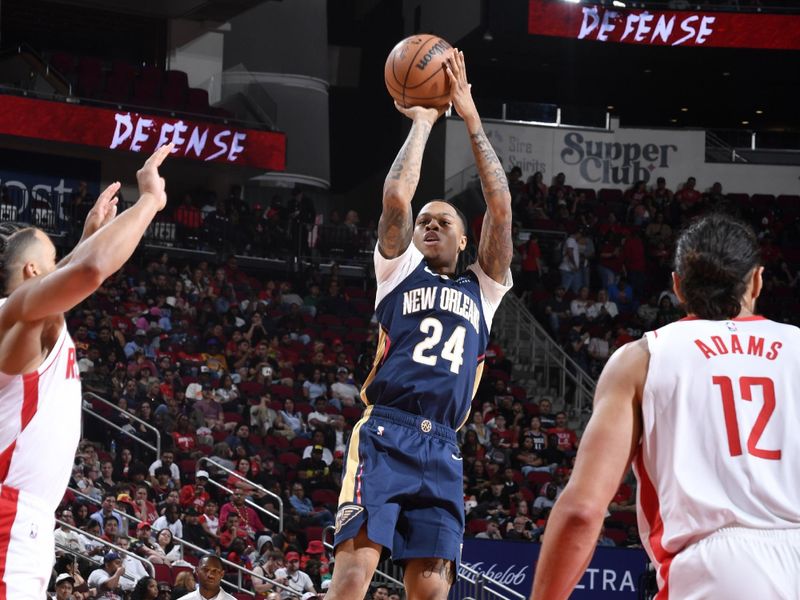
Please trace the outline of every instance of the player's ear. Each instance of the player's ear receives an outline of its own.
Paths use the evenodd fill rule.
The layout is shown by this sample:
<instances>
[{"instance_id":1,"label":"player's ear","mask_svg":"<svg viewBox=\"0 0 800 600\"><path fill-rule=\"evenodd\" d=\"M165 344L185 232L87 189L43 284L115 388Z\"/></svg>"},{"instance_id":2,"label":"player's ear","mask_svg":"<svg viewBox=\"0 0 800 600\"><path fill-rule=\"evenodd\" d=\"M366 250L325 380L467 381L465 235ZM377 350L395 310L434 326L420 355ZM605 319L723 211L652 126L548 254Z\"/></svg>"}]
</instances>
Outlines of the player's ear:
<instances>
[{"instance_id":1,"label":"player's ear","mask_svg":"<svg viewBox=\"0 0 800 600\"><path fill-rule=\"evenodd\" d=\"M672 274L673 286L673 290L676 296L681 304L685 304L685 297L682 292L681 287L681 278L677 273L673 271Z\"/></svg>"},{"instance_id":2,"label":"player's ear","mask_svg":"<svg viewBox=\"0 0 800 600\"><path fill-rule=\"evenodd\" d=\"M468 240L466 235L462 235L459 241L459 245L458 247L460 252L464 251L467 245Z\"/></svg>"},{"instance_id":3,"label":"player's ear","mask_svg":"<svg viewBox=\"0 0 800 600\"><path fill-rule=\"evenodd\" d=\"M751 298L755 300L759 297L763 287L763 276L764 266L757 266L753 271L752 278L750 283L751 289Z\"/></svg>"}]
</instances>

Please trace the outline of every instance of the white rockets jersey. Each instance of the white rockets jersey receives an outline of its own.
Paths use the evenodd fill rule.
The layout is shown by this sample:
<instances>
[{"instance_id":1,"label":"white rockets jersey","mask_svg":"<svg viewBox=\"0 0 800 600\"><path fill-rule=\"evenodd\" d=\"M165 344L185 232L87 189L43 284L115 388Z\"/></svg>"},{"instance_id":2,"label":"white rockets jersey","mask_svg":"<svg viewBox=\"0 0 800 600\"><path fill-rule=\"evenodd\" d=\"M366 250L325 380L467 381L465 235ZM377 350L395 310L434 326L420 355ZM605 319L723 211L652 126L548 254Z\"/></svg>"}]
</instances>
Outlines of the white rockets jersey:
<instances>
[{"instance_id":1,"label":"white rockets jersey","mask_svg":"<svg viewBox=\"0 0 800 600\"><path fill-rule=\"evenodd\" d=\"M642 443L634 464L639 484L637 510L642 541L655 563L668 567L671 555L725 526L765 529L800 528L800 329L755 316L724 321L685 319L646 334L650 359L642 400L643 426Z\"/></svg>"},{"instance_id":2,"label":"white rockets jersey","mask_svg":"<svg viewBox=\"0 0 800 600\"><path fill-rule=\"evenodd\" d=\"M70 477L81 430L81 386L74 345L64 325L55 345L47 357L36 371L19 375L8 375L0 372L0 484L12 487L35 497L54 512L61 500Z\"/></svg>"}]
</instances>

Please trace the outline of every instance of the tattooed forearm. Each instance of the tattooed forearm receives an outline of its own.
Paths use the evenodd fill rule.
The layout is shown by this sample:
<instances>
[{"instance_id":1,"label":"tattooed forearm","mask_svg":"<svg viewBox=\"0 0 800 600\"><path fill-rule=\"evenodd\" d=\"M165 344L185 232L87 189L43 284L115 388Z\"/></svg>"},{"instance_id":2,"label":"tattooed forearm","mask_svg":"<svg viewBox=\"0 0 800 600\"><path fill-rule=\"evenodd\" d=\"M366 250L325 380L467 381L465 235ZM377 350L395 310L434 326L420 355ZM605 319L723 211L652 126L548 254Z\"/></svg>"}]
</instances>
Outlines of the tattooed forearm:
<instances>
[{"instance_id":1,"label":"tattooed forearm","mask_svg":"<svg viewBox=\"0 0 800 600\"><path fill-rule=\"evenodd\" d=\"M508 199L510 203L510 197L506 175L501 163L482 128L470 135L473 150L483 190L487 203L495 196L509 195Z\"/></svg>"},{"instance_id":2,"label":"tattooed forearm","mask_svg":"<svg viewBox=\"0 0 800 600\"><path fill-rule=\"evenodd\" d=\"M378 233L380 250L385 257L390 258L398 256L407 248L412 235L411 203L419 181L423 153L431 128L431 124L423 121L415 121L404 144L391 167L384 184L383 195L383 210L379 222Z\"/></svg>"},{"instance_id":3,"label":"tattooed forearm","mask_svg":"<svg viewBox=\"0 0 800 600\"><path fill-rule=\"evenodd\" d=\"M510 215L496 216L491 211L487 211L482 228L478 257L481 267L485 273L497 281L503 281L510 266L513 253L512 228L512 221Z\"/></svg>"},{"instance_id":4,"label":"tattooed forearm","mask_svg":"<svg viewBox=\"0 0 800 600\"><path fill-rule=\"evenodd\" d=\"M424 149L431 130L431 125L417 120L412 125L409 135L391 167L384 187L394 187L394 182L401 182L408 186L413 186L412 196L418 182Z\"/></svg>"},{"instance_id":5,"label":"tattooed forearm","mask_svg":"<svg viewBox=\"0 0 800 600\"><path fill-rule=\"evenodd\" d=\"M378 225L378 235L380 251L387 258L393 258L400 255L408 246L411 240L413 230L410 204L405 205L399 204L385 203Z\"/></svg>"}]
</instances>

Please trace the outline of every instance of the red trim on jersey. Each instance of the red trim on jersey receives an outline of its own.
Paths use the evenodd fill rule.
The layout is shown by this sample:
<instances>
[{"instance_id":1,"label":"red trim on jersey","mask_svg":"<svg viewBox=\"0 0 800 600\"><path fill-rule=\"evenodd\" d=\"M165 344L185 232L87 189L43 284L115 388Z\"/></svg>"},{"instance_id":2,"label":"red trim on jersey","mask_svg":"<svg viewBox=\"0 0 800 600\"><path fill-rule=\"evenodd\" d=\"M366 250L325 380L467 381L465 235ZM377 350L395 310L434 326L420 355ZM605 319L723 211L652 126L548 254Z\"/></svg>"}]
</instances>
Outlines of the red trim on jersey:
<instances>
[{"instance_id":1,"label":"red trim on jersey","mask_svg":"<svg viewBox=\"0 0 800 600\"><path fill-rule=\"evenodd\" d=\"M481 354L483 355L478 356L476 362L479 363L485 359L485 354Z\"/></svg>"},{"instance_id":2,"label":"red trim on jersey","mask_svg":"<svg viewBox=\"0 0 800 600\"><path fill-rule=\"evenodd\" d=\"M37 372L22 375L23 383L23 399L20 418L21 423L20 428L20 435L35 415L38 408L39 373ZM0 454L0 482L4 481L7 476L10 469L10 465L16 445L16 439Z\"/></svg>"},{"instance_id":3,"label":"red trim on jersey","mask_svg":"<svg viewBox=\"0 0 800 600\"><path fill-rule=\"evenodd\" d=\"M658 496L655 488L646 470L643 460L643 452L640 446L636 459L637 470L640 480L640 504L645 517L650 527L649 541L653 556L658 564L658 571L663 581L663 586L656 596L657 600L669 600L669 571L674 555L663 548L662 541L664 532Z\"/></svg>"},{"instance_id":4,"label":"red trim on jersey","mask_svg":"<svg viewBox=\"0 0 800 600\"><path fill-rule=\"evenodd\" d=\"M730 319L721 319L721 321L748 322L749 321L760 321L767 320L767 318L761 315L751 315L742 317L737 317ZM681 318L679 321L687 321L702 320L698 317L693 315Z\"/></svg>"},{"instance_id":5,"label":"red trim on jersey","mask_svg":"<svg viewBox=\"0 0 800 600\"><path fill-rule=\"evenodd\" d=\"M657 338L658 336L658 330L653 330L654 337Z\"/></svg>"},{"instance_id":6,"label":"red trim on jersey","mask_svg":"<svg viewBox=\"0 0 800 600\"><path fill-rule=\"evenodd\" d=\"M364 465L362 462L357 473L356 478L356 489L355 504L361 504L361 493L362 477Z\"/></svg>"},{"instance_id":7,"label":"red trim on jersey","mask_svg":"<svg viewBox=\"0 0 800 600\"><path fill-rule=\"evenodd\" d=\"M0 510L0 600L7 600L7 586L5 580L6 565L11 534L11 530L16 517L19 492L14 488L7 486L3 486L0 490L0 506L2 506L2 510ZM7 508L6 504L10 504Z\"/></svg>"},{"instance_id":8,"label":"red trim on jersey","mask_svg":"<svg viewBox=\"0 0 800 600\"><path fill-rule=\"evenodd\" d=\"M16 446L16 439L0 454L0 482L4 481L8 474L10 467L11 458L13 454L14 450Z\"/></svg>"},{"instance_id":9,"label":"red trim on jersey","mask_svg":"<svg viewBox=\"0 0 800 600\"><path fill-rule=\"evenodd\" d=\"M39 372L34 372L23 375L23 401L21 413L21 428L20 433L25 429L35 414L38 408Z\"/></svg>"}]
</instances>

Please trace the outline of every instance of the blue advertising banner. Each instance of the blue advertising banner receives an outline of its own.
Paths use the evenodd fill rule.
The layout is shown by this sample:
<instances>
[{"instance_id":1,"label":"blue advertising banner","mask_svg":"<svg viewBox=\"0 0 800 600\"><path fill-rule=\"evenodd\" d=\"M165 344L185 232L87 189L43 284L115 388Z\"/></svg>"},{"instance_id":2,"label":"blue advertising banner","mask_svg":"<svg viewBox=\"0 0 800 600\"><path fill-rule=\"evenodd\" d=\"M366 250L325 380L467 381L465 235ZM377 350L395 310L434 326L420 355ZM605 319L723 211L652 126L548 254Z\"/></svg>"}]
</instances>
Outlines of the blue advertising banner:
<instances>
[{"instance_id":1,"label":"blue advertising banner","mask_svg":"<svg viewBox=\"0 0 800 600\"><path fill-rule=\"evenodd\" d=\"M645 552L640 549L598 547L588 568L570 598L574 600L637 600L639 596L639 579L645 573L648 560ZM533 576L540 549L539 543L474 539L468 538L463 540L462 563L518 592L527 598L531 591Z\"/></svg>"},{"instance_id":2,"label":"blue advertising banner","mask_svg":"<svg viewBox=\"0 0 800 600\"><path fill-rule=\"evenodd\" d=\"M3 205L2 221L16 219L30 221L44 218L44 211L48 211L60 222L67 218L73 193L77 191L81 181L86 182L89 196L92 200L99 195L100 171L100 163L95 161L43 154L4 149L0 149L0 199Z\"/></svg>"}]
</instances>

